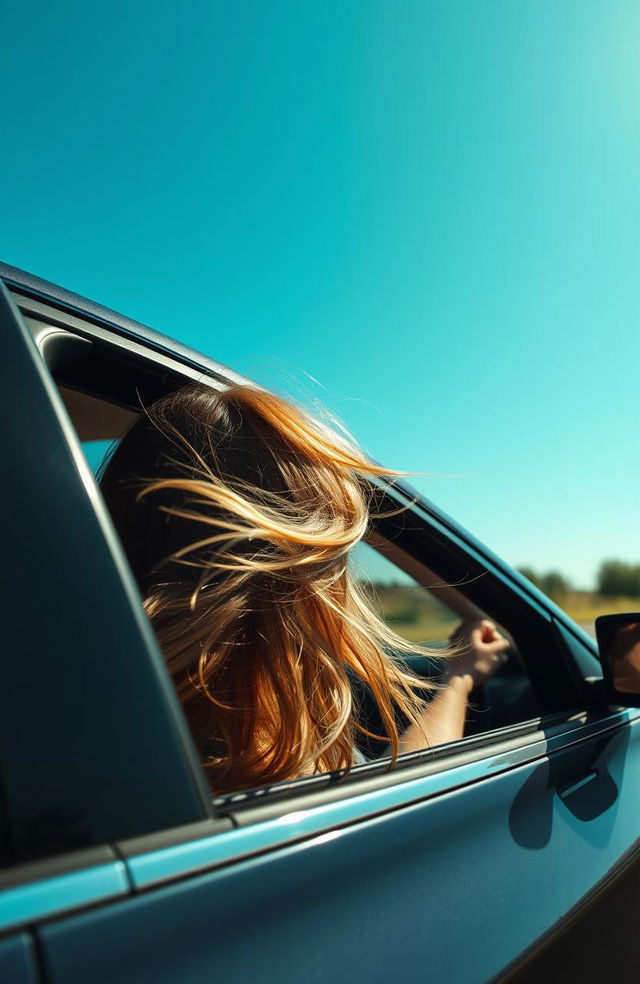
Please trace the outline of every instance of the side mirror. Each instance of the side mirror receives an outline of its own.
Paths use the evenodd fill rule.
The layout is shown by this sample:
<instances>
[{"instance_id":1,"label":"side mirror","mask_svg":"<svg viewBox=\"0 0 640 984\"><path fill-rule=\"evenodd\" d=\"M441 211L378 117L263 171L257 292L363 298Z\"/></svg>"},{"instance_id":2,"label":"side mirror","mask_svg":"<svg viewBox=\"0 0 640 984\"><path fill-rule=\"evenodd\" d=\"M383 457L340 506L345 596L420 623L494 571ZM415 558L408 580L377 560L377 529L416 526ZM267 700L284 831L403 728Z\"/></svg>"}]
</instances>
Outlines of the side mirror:
<instances>
[{"instance_id":1,"label":"side mirror","mask_svg":"<svg viewBox=\"0 0 640 984\"><path fill-rule=\"evenodd\" d=\"M640 706L640 612L600 616L595 621L596 632L605 685L611 696L611 702L626 706Z\"/></svg>"}]
</instances>

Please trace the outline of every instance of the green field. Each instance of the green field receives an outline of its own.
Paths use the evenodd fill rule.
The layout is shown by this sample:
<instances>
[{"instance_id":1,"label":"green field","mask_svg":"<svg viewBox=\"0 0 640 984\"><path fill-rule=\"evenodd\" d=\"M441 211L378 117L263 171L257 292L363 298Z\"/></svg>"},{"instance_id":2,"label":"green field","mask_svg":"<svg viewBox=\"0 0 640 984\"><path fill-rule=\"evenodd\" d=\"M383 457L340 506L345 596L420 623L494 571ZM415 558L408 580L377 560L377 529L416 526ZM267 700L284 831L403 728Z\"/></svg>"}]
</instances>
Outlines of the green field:
<instances>
[{"instance_id":1,"label":"green field","mask_svg":"<svg viewBox=\"0 0 640 984\"><path fill-rule=\"evenodd\" d=\"M378 585L368 585L367 590L376 608L387 623L401 636L411 642L436 642L445 641L459 622L459 618L421 587ZM574 620L593 634L593 622L598 615L640 611L640 598L623 596L613 597L603 596L592 592L572 591L561 597L555 598L556 603Z\"/></svg>"},{"instance_id":2,"label":"green field","mask_svg":"<svg viewBox=\"0 0 640 984\"><path fill-rule=\"evenodd\" d=\"M367 591L375 607L388 625L402 637L411 642L436 642L445 641L459 622L459 618L422 588L409 586L367 585Z\"/></svg>"},{"instance_id":3,"label":"green field","mask_svg":"<svg viewBox=\"0 0 640 984\"><path fill-rule=\"evenodd\" d=\"M588 624L592 625L596 617L600 615L640 611L640 598L626 596L610 597L591 592L572 591L565 596L554 599L559 606L574 620L583 625Z\"/></svg>"}]
</instances>

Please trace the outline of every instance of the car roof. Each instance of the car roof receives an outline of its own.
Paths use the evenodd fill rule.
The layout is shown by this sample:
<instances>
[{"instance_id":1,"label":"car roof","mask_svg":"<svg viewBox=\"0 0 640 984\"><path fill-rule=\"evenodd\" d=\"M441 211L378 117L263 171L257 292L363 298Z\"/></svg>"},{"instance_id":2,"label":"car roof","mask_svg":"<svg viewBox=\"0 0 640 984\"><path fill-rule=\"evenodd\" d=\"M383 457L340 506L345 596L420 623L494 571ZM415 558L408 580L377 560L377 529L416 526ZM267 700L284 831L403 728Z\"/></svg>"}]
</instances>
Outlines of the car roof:
<instances>
[{"instance_id":1,"label":"car roof","mask_svg":"<svg viewBox=\"0 0 640 984\"><path fill-rule=\"evenodd\" d=\"M182 343L124 315L53 283L0 261L0 278L21 293L79 316L105 326L132 340L141 341L158 351L168 354L182 362L211 374L222 381L241 384L253 382L229 368Z\"/></svg>"}]
</instances>

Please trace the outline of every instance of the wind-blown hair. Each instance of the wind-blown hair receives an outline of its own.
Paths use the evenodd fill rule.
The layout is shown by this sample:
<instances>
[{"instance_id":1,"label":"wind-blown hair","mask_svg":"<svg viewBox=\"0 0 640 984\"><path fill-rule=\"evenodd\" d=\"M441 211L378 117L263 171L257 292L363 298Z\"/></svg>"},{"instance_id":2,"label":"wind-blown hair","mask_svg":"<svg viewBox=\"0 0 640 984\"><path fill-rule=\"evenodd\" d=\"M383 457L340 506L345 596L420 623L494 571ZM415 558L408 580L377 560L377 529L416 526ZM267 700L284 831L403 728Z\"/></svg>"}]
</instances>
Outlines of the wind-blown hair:
<instances>
[{"instance_id":1,"label":"wind-blown hair","mask_svg":"<svg viewBox=\"0 0 640 984\"><path fill-rule=\"evenodd\" d=\"M223 392L195 383L159 400L136 421L109 460L100 485L116 525L215 793L235 791L319 771L349 768L353 763L356 732L374 737L359 720L352 692L353 676L370 688L379 708L393 760L398 753L398 715L416 724L422 703L415 690L426 688L391 651L426 651L401 639L377 616L359 584L348 574L348 552L366 535L370 518L366 476L395 474L367 460L359 451L280 397L250 386L235 386Z\"/></svg>"}]
</instances>

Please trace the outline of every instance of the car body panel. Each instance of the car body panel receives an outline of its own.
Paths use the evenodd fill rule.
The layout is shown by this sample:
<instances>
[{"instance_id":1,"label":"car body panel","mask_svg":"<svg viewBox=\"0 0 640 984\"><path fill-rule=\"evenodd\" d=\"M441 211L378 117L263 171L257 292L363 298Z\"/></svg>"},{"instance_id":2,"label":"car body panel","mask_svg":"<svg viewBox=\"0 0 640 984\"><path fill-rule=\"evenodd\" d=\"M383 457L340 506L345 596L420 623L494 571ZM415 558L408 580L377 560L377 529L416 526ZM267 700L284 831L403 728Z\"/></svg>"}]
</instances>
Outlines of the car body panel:
<instances>
[{"instance_id":1,"label":"car body panel","mask_svg":"<svg viewBox=\"0 0 640 984\"><path fill-rule=\"evenodd\" d=\"M133 888L142 891L160 882L191 874L201 868L218 866L310 837L319 835L473 785L498 776L516 767L563 753L579 744L588 747L588 740L607 743L613 732L625 733L625 724L639 716L626 710L620 714L607 715L576 727L558 728L555 735L541 731L533 733L530 740L505 739L501 747L494 747L475 758L468 753L456 755L453 747L427 770L424 764L414 767L414 776L406 767L398 772L379 771L367 778L367 770L359 770L351 795L345 797L343 789L331 797L332 787L304 796L304 783L297 783L297 795L291 799L289 807L281 801L265 806L264 797L256 796L252 808L251 797L230 796L218 801L218 809L233 819L235 829L221 836L204 836L165 846L149 845L149 839L135 838L117 845L118 854L125 859ZM587 769L574 782L589 782L594 778L592 769ZM567 783L558 781L563 797L569 795ZM579 790L570 789L572 797Z\"/></svg>"},{"instance_id":2,"label":"car body panel","mask_svg":"<svg viewBox=\"0 0 640 984\"><path fill-rule=\"evenodd\" d=\"M520 955L512 967L499 976L500 984L564 984L568 979L586 984L597 984L610 979L621 982L636 982L640 976L637 917L640 906L640 840L634 845L593 889L557 924L536 944Z\"/></svg>"},{"instance_id":3,"label":"car body panel","mask_svg":"<svg viewBox=\"0 0 640 984\"><path fill-rule=\"evenodd\" d=\"M124 863L114 856L113 860L96 865L60 873L52 876L3 888L0 897L0 929L5 930L17 925L28 925L53 914L58 916L64 908L71 910L97 904L128 893L129 883Z\"/></svg>"},{"instance_id":4,"label":"car body panel","mask_svg":"<svg viewBox=\"0 0 640 984\"><path fill-rule=\"evenodd\" d=\"M208 874L166 885L104 909L65 920L41 930L42 947L53 982L152 980L156 982L223 980L227 982L309 980L342 982L352 980L355 971L367 980L383 982L397 976L464 984L490 980L562 917L635 842L640 804L640 785L624 781L623 770L640 763L640 729L636 723L478 783L353 824ZM574 788L587 772L597 772L589 798Z\"/></svg>"},{"instance_id":5,"label":"car body panel","mask_svg":"<svg viewBox=\"0 0 640 984\"><path fill-rule=\"evenodd\" d=\"M30 935L25 932L0 940L0 980L5 984L37 984L40 978L34 941Z\"/></svg>"}]
</instances>

